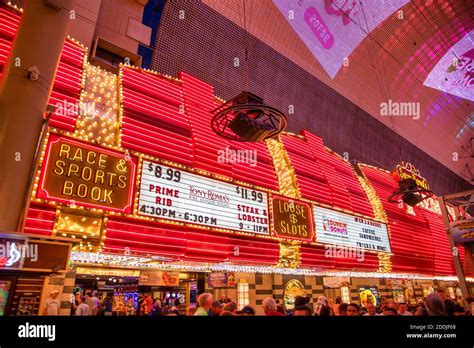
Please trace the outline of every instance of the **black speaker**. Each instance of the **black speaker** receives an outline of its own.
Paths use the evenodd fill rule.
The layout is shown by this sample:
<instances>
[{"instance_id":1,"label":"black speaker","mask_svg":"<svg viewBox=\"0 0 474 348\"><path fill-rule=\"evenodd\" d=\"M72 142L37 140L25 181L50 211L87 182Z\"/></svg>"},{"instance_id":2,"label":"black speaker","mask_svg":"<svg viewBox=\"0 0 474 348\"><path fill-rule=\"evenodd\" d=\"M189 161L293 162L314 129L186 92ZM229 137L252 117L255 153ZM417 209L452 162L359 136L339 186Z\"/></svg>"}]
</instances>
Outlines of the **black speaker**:
<instances>
[{"instance_id":1,"label":"black speaker","mask_svg":"<svg viewBox=\"0 0 474 348\"><path fill-rule=\"evenodd\" d=\"M402 198L403 202L412 207L416 205L421 202L423 198L421 194L416 192L418 189L416 182L414 179L406 179L399 181L399 190L401 195L402 193Z\"/></svg>"},{"instance_id":2,"label":"black speaker","mask_svg":"<svg viewBox=\"0 0 474 348\"><path fill-rule=\"evenodd\" d=\"M403 202L412 207L416 205L422 201L423 199L423 198L420 194L411 192L407 192L403 194L402 198Z\"/></svg>"},{"instance_id":3,"label":"black speaker","mask_svg":"<svg viewBox=\"0 0 474 348\"><path fill-rule=\"evenodd\" d=\"M228 127L236 134L242 138L248 141L257 142L262 140L266 138L273 128L271 124L257 121L259 119L254 119L250 117L246 114L239 112L229 124ZM249 112L253 112L250 109Z\"/></svg>"}]
</instances>

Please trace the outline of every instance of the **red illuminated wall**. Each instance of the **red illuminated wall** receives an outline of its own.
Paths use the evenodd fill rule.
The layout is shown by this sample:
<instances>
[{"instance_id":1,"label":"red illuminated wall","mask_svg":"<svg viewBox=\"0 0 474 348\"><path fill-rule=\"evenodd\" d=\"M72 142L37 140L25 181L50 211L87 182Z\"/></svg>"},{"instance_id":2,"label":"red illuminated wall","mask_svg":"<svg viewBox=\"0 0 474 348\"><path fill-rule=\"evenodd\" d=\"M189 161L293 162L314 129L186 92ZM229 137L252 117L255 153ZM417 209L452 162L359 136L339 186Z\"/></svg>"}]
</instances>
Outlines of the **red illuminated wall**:
<instances>
[{"instance_id":1,"label":"red illuminated wall","mask_svg":"<svg viewBox=\"0 0 474 348\"><path fill-rule=\"evenodd\" d=\"M365 192L358 181L350 164L345 161L325 148L322 139L307 131L302 131L303 139L289 135L283 135L281 138L295 173L302 197L333 206L362 214L370 217L375 217L372 208Z\"/></svg>"},{"instance_id":2,"label":"red illuminated wall","mask_svg":"<svg viewBox=\"0 0 474 348\"><path fill-rule=\"evenodd\" d=\"M83 72L84 55L87 53L84 48L69 40L66 39L62 52L57 72L49 102L48 104L57 105L56 111L51 117L50 122L50 126L72 132L74 132L78 114L77 107L80 97ZM66 112L63 110L69 106ZM70 107L75 105L75 109Z\"/></svg>"},{"instance_id":3,"label":"red illuminated wall","mask_svg":"<svg viewBox=\"0 0 474 348\"><path fill-rule=\"evenodd\" d=\"M0 5L0 76L1 78L10 51L12 47L12 43L16 33L21 18L20 14L17 13L4 6Z\"/></svg>"},{"instance_id":4,"label":"red illuminated wall","mask_svg":"<svg viewBox=\"0 0 474 348\"><path fill-rule=\"evenodd\" d=\"M374 188L381 201L388 218L388 223L390 230L390 238L393 255L392 260L392 271L397 272L417 273L443 275L450 275L455 274L451 253L443 221L442 216L419 207L414 207L415 215L408 214L404 208L399 208L397 203L390 203L387 199L399 186L389 173L372 167L361 165L362 170ZM464 262L464 250L459 247L459 254Z\"/></svg>"},{"instance_id":5,"label":"red illuminated wall","mask_svg":"<svg viewBox=\"0 0 474 348\"><path fill-rule=\"evenodd\" d=\"M121 69L122 77L121 83L123 96L122 103L123 107L122 130L121 138L123 147L168 160L174 161L185 165L192 166L194 162L193 143L191 128L187 116L179 110L183 102L182 90L180 86L151 73L128 68Z\"/></svg>"},{"instance_id":6,"label":"red illuminated wall","mask_svg":"<svg viewBox=\"0 0 474 348\"><path fill-rule=\"evenodd\" d=\"M183 72L178 76L182 82L174 82L156 74L132 68L122 67L121 73L123 115L122 124L122 146L126 148L192 167L271 189L278 190L278 183L274 170L272 160L264 143L245 143L229 141L218 136L211 130L210 123L212 117L210 112L220 104L215 97L211 86ZM227 146L231 150L244 149L257 152L257 166L253 167L245 163L220 163L218 159L221 152L226 150Z\"/></svg>"},{"instance_id":7,"label":"red illuminated wall","mask_svg":"<svg viewBox=\"0 0 474 348\"><path fill-rule=\"evenodd\" d=\"M261 264L275 264L278 260L279 249L277 243L260 239L254 240L244 237L233 235L209 232L201 229L185 229L164 224L138 221L130 219L110 217L108 223L104 251L123 253L124 247L129 247L132 252L143 254L157 255L175 260L218 262L230 261ZM239 248L238 256L234 251L235 246Z\"/></svg>"},{"instance_id":8,"label":"red illuminated wall","mask_svg":"<svg viewBox=\"0 0 474 348\"><path fill-rule=\"evenodd\" d=\"M212 86L188 74L180 72L178 82L151 72L123 66L121 73L122 108L123 112L121 140L122 147L192 167L278 191L278 183L271 158L264 143L245 143L228 141L215 135L210 127L211 111L219 105ZM157 255L176 260L215 262L233 261L245 263L274 265L278 261L279 245L276 241L188 228L148 221L109 216L104 251L122 253L127 246L134 254ZM393 254L392 263L394 272L410 272L432 274L453 274L450 252L440 216L415 207L416 216L408 215L395 204L387 203L386 198L397 186L390 175L380 170L363 167L365 173L381 199L388 216ZM308 132L301 132L302 136L282 135L282 141L295 172L301 195L305 198L372 217L373 212L366 195L349 164L325 148L322 139ZM65 102L77 105L80 97L85 49L68 39L64 46L50 101L51 105ZM324 246L301 245L301 266L328 269L376 271L378 266L377 254L365 252L363 263L353 259L327 257ZM19 14L2 5L0 9L0 75L3 70L20 18ZM29 209L25 232L50 236L54 223L56 208L33 203ZM255 150L257 154L257 167L252 167L245 163L219 163L218 158L219 152L227 149ZM77 115L61 116L56 111L51 120L51 125L62 130L74 131ZM233 252L236 246L240 252Z\"/></svg>"}]
</instances>

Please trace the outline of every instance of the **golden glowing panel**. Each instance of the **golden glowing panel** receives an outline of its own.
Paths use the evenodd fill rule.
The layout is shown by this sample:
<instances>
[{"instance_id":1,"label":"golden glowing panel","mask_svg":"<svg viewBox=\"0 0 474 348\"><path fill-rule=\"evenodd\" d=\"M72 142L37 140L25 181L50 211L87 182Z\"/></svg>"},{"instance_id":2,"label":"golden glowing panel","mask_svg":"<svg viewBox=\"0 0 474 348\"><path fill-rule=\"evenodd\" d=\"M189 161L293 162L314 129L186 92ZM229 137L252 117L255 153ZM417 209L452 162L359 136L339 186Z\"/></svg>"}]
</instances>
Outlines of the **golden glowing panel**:
<instances>
[{"instance_id":1,"label":"golden glowing panel","mask_svg":"<svg viewBox=\"0 0 474 348\"><path fill-rule=\"evenodd\" d=\"M362 174L356 176L365 192L373 209L375 218L388 224L388 219L385 211L383 207L382 203L375 190L368 180L363 174L362 169L361 171L360 166L356 172ZM391 255L383 253L378 253L378 272L387 273L391 271ZM389 232L389 239L390 237L390 229Z\"/></svg>"},{"instance_id":2,"label":"golden glowing panel","mask_svg":"<svg viewBox=\"0 0 474 348\"><path fill-rule=\"evenodd\" d=\"M55 227L57 235L61 235L61 233L65 233L78 236L82 236L88 238L100 238L102 226L102 218L96 217L86 216L82 214L81 215L59 212Z\"/></svg>"},{"instance_id":3,"label":"golden glowing panel","mask_svg":"<svg viewBox=\"0 0 474 348\"><path fill-rule=\"evenodd\" d=\"M117 145L119 132L118 111L119 110L117 76L98 67L86 63L85 70L85 85L81 95L78 120L76 126L76 134L86 140L94 142L104 146Z\"/></svg>"},{"instance_id":4,"label":"golden glowing panel","mask_svg":"<svg viewBox=\"0 0 474 348\"><path fill-rule=\"evenodd\" d=\"M390 254L382 253L378 253L378 263L379 261L378 268L378 272L385 273L387 273L391 271L391 256Z\"/></svg>"},{"instance_id":5,"label":"golden glowing panel","mask_svg":"<svg viewBox=\"0 0 474 348\"><path fill-rule=\"evenodd\" d=\"M356 175L356 176L365 192L367 196L372 208L374 212L374 217L377 219L386 223L388 222L387 216L382 204L375 190L370 183L364 176ZM359 170L360 174L363 171Z\"/></svg>"},{"instance_id":6,"label":"golden glowing panel","mask_svg":"<svg viewBox=\"0 0 474 348\"><path fill-rule=\"evenodd\" d=\"M284 195L294 198L300 198L300 195L295 176L293 169L291 166L285 150L282 143L279 140L271 139L266 140L267 148L272 158L279 185L279 192Z\"/></svg>"},{"instance_id":7,"label":"golden glowing panel","mask_svg":"<svg viewBox=\"0 0 474 348\"><path fill-rule=\"evenodd\" d=\"M114 269L106 268L100 268L80 267L76 267L76 274L88 275L105 276L129 277L139 277L140 275L140 271L138 270Z\"/></svg>"},{"instance_id":8,"label":"golden glowing panel","mask_svg":"<svg viewBox=\"0 0 474 348\"><path fill-rule=\"evenodd\" d=\"M295 306L295 301L296 297L300 296L304 297L305 295L304 285L299 281L295 279L291 279L285 286L283 297L284 299L284 304L286 309L289 310L293 309Z\"/></svg>"},{"instance_id":9,"label":"golden glowing panel","mask_svg":"<svg viewBox=\"0 0 474 348\"><path fill-rule=\"evenodd\" d=\"M300 264L301 260L300 253L300 245L298 244L282 243L282 241L279 245L279 259L278 263L275 267L292 268L297 268Z\"/></svg>"},{"instance_id":10,"label":"golden glowing panel","mask_svg":"<svg viewBox=\"0 0 474 348\"><path fill-rule=\"evenodd\" d=\"M100 240L102 232L103 223L103 219L100 217L75 214L76 213L67 213L57 209L55 224L53 230L54 235L60 237L72 238L77 240L77 244L73 245L73 250L90 251L97 251L101 250L100 245Z\"/></svg>"}]
</instances>

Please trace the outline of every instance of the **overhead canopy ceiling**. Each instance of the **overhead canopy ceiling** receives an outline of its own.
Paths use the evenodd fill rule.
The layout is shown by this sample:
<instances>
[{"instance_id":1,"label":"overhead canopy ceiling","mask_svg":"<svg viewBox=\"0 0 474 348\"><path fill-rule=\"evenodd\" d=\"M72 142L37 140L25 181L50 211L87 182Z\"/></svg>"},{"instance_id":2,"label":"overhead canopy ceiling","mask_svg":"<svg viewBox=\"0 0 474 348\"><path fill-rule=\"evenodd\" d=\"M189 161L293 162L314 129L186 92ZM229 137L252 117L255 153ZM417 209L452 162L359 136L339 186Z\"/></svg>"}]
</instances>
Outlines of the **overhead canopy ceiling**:
<instances>
[{"instance_id":1,"label":"overhead canopy ceiling","mask_svg":"<svg viewBox=\"0 0 474 348\"><path fill-rule=\"evenodd\" d=\"M474 178L474 157L469 157L474 151L470 142L474 135L474 73L472 69L474 62L474 2L470 0L414 0L382 0L378 1L352 0L244 0L227 1L217 0L202 0L205 4L217 11L309 72L450 169L468 181ZM397 116L397 107L401 107L398 111L407 112L408 116Z\"/></svg>"}]
</instances>

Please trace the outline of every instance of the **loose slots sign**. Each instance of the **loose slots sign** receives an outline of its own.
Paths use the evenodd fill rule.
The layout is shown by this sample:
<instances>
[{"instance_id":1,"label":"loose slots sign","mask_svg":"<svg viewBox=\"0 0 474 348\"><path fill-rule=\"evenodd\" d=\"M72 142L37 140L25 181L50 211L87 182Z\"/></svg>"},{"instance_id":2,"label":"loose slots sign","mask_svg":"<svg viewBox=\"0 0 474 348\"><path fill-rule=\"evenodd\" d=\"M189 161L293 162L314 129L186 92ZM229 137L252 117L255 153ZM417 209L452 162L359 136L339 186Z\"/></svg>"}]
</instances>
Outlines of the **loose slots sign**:
<instances>
[{"instance_id":1,"label":"loose slots sign","mask_svg":"<svg viewBox=\"0 0 474 348\"><path fill-rule=\"evenodd\" d=\"M314 237L314 233L312 221L312 213L310 204L293 199L281 196L272 195L272 205L273 209L272 222L272 229L275 236L280 237L308 242L312 241Z\"/></svg>"},{"instance_id":2,"label":"loose slots sign","mask_svg":"<svg viewBox=\"0 0 474 348\"><path fill-rule=\"evenodd\" d=\"M142 173L139 196L138 214L159 218L167 219L225 229L262 234L269 234L269 223L267 201L267 193L213 179L146 160L142 161Z\"/></svg>"}]
</instances>

